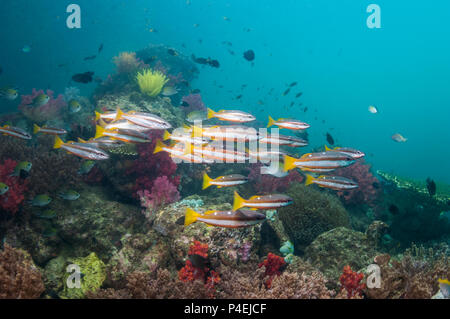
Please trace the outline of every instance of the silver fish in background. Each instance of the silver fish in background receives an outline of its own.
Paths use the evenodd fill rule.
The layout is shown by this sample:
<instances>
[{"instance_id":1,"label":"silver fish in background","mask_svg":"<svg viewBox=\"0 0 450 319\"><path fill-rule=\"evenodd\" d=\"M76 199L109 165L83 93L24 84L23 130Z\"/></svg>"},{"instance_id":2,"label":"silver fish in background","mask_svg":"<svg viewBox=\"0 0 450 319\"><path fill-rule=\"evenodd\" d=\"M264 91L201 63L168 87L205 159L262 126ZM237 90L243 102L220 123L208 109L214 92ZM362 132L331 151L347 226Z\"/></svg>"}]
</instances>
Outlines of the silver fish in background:
<instances>
[{"instance_id":1,"label":"silver fish in background","mask_svg":"<svg viewBox=\"0 0 450 319\"><path fill-rule=\"evenodd\" d=\"M306 175L306 180L305 185L310 185L314 183L321 187L340 191L345 190L349 190L353 189L358 188L358 184L350 179L338 176L328 176L322 175L316 178L310 175Z\"/></svg>"},{"instance_id":2,"label":"silver fish in background","mask_svg":"<svg viewBox=\"0 0 450 319\"><path fill-rule=\"evenodd\" d=\"M32 139L32 137L29 133L22 129L17 127L13 127L8 125L4 125L6 126L0 127L0 133L3 133L3 135L8 135L16 138L28 140Z\"/></svg>"},{"instance_id":3,"label":"silver fish in background","mask_svg":"<svg viewBox=\"0 0 450 319\"><path fill-rule=\"evenodd\" d=\"M57 149L61 148L70 153L79 157L90 160L104 160L109 159L108 153L91 145L83 143L70 142L64 143L57 135L55 138L54 148Z\"/></svg>"}]
</instances>

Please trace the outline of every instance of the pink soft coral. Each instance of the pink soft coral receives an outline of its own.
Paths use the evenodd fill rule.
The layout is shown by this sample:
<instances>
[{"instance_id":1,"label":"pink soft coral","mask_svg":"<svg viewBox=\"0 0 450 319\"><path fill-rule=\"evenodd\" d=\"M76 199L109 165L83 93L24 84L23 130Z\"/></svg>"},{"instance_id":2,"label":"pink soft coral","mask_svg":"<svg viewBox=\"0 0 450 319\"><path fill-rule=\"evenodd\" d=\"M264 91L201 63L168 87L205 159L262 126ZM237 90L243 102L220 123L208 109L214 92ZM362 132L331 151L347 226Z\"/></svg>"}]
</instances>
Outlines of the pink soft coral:
<instances>
[{"instance_id":1,"label":"pink soft coral","mask_svg":"<svg viewBox=\"0 0 450 319\"><path fill-rule=\"evenodd\" d=\"M41 94L44 94L44 90L37 90L33 88L31 95L22 95L22 99L21 103L18 108L23 113L25 117L34 122L43 123L49 120L58 118L62 116L62 111L67 105L64 100L63 95L60 94L55 100L54 96L54 92L51 90L47 90L46 93L50 98L48 102L44 105L36 107L30 105L37 96Z\"/></svg>"},{"instance_id":2,"label":"pink soft coral","mask_svg":"<svg viewBox=\"0 0 450 319\"><path fill-rule=\"evenodd\" d=\"M0 182L6 184L9 188L8 192L0 196L0 210L2 210L13 214L17 213L19 209L25 198L24 195L27 189L27 181L15 176L10 176L13 172L18 162L10 159L6 159L0 166Z\"/></svg>"},{"instance_id":3,"label":"pink soft coral","mask_svg":"<svg viewBox=\"0 0 450 319\"><path fill-rule=\"evenodd\" d=\"M365 163L363 159L356 161L353 165L336 170L333 174L334 175L345 177L357 182L359 187L355 189L343 192L338 192L338 194L344 201L347 205L353 205L366 204L370 206L375 206L382 192L380 181L370 172L371 165Z\"/></svg>"},{"instance_id":4,"label":"pink soft coral","mask_svg":"<svg viewBox=\"0 0 450 319\"><path fill-rule=\"evenodd\" d=\"M172 203L178 201L180 197L177 187L169 180L167 176L160 176L153 182L153 186L150 193L148 190L140 190L136 193L140 198L142 207L146 208L147 212L152 212L156 210L164 205Z\"/></svg>"},{"instance_id":5,"label":"pink soft coral","mask_svg":"<svg viewBox=\"0 0 450 319\"><path fill-rule=\"evenodd\" d=\"M161 176L166 176L171 183L176 187L180 184L180 177L175 175L177 167L176 163L172 161L172 160L167 152L161 152L153 154L157 140L162 138L162 133L158 131L154 131L148 135L152 142L140 145L138 148L139 158L133 162L133 164L131 168L127 170L127 175L136 175L136 182L133 188L134 195L136 195L137 191L146 190L152 190L156 179Z\"/></svg>"}]
</instances>

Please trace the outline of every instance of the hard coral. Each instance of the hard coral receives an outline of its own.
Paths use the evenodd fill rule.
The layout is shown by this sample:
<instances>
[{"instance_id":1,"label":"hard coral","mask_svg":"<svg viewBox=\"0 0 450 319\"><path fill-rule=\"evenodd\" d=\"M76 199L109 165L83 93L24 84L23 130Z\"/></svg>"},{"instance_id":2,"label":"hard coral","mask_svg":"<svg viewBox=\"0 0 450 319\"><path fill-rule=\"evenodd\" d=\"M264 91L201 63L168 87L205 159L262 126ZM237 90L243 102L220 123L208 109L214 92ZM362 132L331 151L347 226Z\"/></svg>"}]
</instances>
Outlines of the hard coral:
<instances>
[{"instance_id":1,"label":"hard coral","mask_svg":"<svg viewBox=\"0 0 450 319\"><path fill-rule=\"evenodd\" d=\"M54 120L63 117L63 110L67 105L64 99L63 95L59 94L57 98L54 98L54 92L51 90L47 90L46 93L50 98L48 102L44 105L37 107L30 105L37 96L44 94L44 90L37 90L33 88L31 95L22 95L22 99L21 103L18 108L23 114L27 118L31 121L35 123L42 124L49 120Z\"/></svg>"},{"instance_id":2,"label":"hard coral","mask_svg":"<svg viewBox=\"0 0 450 319\"><path fill-rule=\"evenodd\" d=\"M39 271L28 254L24 251L13 248L6 244L5 243L3 251L0 251L0 299L28 299L37 298L44 292L44 285Z\"/></svg>"},{"instance_id":3,"label":"hard coral","mask_svg":"<svg viewBox=\"0 0 450 319\"><path fill-rule=\"evenodd\" d=\"M293 243L296 250L301 251L315 239L319 235L331 229L341 226L349 227L349 218L347 212L338 199L334 196L313 188L299 184L293 184L286 193L294 199L293 204L279 209L279 215L287 234Z\"/></svg>"},{"instance_id":4,"label":"hard coral","mask_svg":"<svg viewBox=\"0 0 450 319\"><path fill-rule=\"evenodd\" d=\"M136 58L136 53L134 52L122 52L117 56L113 58L113 61L116 66L117 70L117 73L129 73L136 72L137 70L143 66L143 62Z\"/></svg>"},{"instance_id":5,"label":"hard coral","mask_svg":"<svg viewBox=\"0 0 450 319\"><path fill-rule=\"evenodd\" d=\"M335 171L335 175L348 178L358 183L358 188L351 190L338 192L338 194L344 201L348 205L356 205L365 204L373 207L377 203L382 192L380 181L370 172L371 165L364 162L364 160L358 160L353 165L343 168L341 168Z\"/></svg>"},{"instance_id":6,"label":"hard coral","mask_svg":"<svg viewBox=\"0 0 450 319\"><path fill-rule=\"evenodd\" d=\"M0 182L6 184L9 188L8 192L0 196L0 210L14 214L18 212L19 209L25 198L24 194L27 190L27 181L15 176L11 176L18 162L10 159L5 159L0 166Z\"/></svg>"},{"instance_id":7,"label":"hard coral","mask_svg":"<svg viewBox=\"0 0 450 319\"><path fill-rule=\"evenodd\" d=\"M347 265L343 267L343 272L339 279L342 287L342 289L346 289L348 298L351 298L358 295L361 295L363 290L365 289L365 284L360 282L364 279L364 275L363 273L359 273L352 271L351 266Z\"/></svg>"}]
</instances>

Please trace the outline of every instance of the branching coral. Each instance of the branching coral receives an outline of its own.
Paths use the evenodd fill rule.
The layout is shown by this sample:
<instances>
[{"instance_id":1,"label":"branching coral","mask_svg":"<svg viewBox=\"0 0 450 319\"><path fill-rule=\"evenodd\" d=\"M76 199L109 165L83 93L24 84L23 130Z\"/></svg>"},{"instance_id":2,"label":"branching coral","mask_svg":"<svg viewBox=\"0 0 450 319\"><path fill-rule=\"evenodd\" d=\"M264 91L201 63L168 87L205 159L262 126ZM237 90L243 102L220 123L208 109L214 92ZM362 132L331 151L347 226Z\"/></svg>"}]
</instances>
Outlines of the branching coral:
<instances>
[{"instance_id":1,"label":"branching coral","mask_svg":"<svg viewBox=\"0 0 450 319\"><path fill-rule=\"evenodd\" d=\"M25 198L25 193L27 190L27 180L23 180L18 176L11 176L18 162L10 159L6 159L0 165L0 182L6 184L9 188L8 192L0 196L0 210L2 210L14 214L18 211Z\"/></svg>"},{"instance_id":2,"label":"branching coral","mask_svg":"<svg viewBox=\"0 0 450 319\"><path fill-rule=\"evenodd\" d=\"M153 97L157 96L161 91L163 87L169 80L164 74L158 71L154 71L147 69L138 73L136 77L141 93Z\"/></svg>"},{"instance_id":3,"label":"branching coral","mask_svg":"<svg viewBox=\"0 0 450 319\"><path fill-rule=\"evenodd\" d=\"M388 254L375 257L374 261L380 268L381 284L381 288L367 288L365 292L368 298L379 299L430 299L439 289L438 278L450 278L450 262L447 256L443 255L439 256L433 256L433 254L418 256L409 251L405 254L401 260L392 260Z\"/></svg>"},{"instance_id":4,"label":"branching coral","mask_svg":"<svg viewBox=\"0 0 450 319\"><path fill-rule=\"evenodd\" d=\"M132 73L143 67L143 62L136 58L136 53L134 52L122 52L117 56L113 58L113 61L116 66L117 70L117 73Z\"/></svg>"},{"instance_id":5,"label":"branching coral","mask_svg":"<svg viewBox=\"0 0 450 319\"><path fill-rule=\"evenodd\" d=\"M0 299L28 299L37 298L44 292L44 285L39 271L32 261L30 256L26 252L13 248L6 244L5 243L3 251L0 251Z\"/></svg>"}]
</instances>

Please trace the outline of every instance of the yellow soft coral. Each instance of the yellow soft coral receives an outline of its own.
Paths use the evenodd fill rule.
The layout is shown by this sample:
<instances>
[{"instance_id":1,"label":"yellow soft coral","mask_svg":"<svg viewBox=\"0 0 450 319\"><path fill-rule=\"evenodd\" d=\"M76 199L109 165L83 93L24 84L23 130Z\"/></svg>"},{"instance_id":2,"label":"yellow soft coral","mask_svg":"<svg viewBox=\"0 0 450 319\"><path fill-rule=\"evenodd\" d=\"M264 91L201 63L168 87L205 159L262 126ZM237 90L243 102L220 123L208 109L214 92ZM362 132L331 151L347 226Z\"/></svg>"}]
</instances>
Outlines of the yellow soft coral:
<instances>
[{"instance_id":1,"label":"yellow soft coral","mask_svg":"<svg viewBox=\"0 0 450 319\"><path fill-rule=\"evenodd\" d=\"M149 69L145 69L142 73L139 72L136 77L141 91L142 93L153 97L158 95L161 91L163 87L169 80L164 74L158 71L153 71Z\"/></svg>"}]
</instances>

